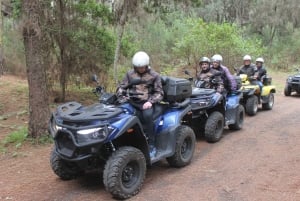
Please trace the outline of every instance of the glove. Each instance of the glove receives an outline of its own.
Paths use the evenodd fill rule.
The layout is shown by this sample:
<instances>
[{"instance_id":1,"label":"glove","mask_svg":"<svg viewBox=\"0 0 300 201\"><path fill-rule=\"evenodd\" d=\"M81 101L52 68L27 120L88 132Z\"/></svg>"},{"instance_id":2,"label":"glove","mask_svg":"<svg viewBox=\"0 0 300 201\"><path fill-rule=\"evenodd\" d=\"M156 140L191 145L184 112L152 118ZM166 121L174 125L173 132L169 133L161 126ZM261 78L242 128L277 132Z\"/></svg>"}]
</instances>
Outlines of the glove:
<instances>
[{"instance_id":1,"label":"glove","mask_svg":"<svg viewBox=\"0 0 300 201\"><path fill-rule=\"evenodd\" d=\"M120 104L122 104L128 102L129 98L125 96L121 96L117 98L119 99L116 101Z\"/></svg>"}]
</instances>

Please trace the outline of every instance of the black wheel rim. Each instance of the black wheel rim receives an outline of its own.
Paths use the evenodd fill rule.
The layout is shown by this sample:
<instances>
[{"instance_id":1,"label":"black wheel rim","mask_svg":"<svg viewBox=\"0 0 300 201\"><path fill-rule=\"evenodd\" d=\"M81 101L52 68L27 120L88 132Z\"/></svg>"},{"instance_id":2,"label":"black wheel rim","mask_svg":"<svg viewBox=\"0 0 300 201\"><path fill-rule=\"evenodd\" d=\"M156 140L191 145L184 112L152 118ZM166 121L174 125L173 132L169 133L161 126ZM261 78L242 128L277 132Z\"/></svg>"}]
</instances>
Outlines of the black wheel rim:
<instances>
[{"instance_id":1,"label":"black wheel rim","mask_svg":"<svg viewBox=\"0 0 300 201\"><path fill-rule=\"evenodd\" d=\"M180 152L182 157L184 158L188 158L190 153L192 141L190 137L186 137L181 146L181 148Z\"/></svg>"},{"instance_id":2,"label":"black wheel rim","mask_svg":"<svg viewBox=\"0 0 300 201\"><path fill-rule=\"evenodd\" d=\"M258 110L258 101L256 99L254 102L254 107L253 110L255 114Z\"/></svg>"},{"instance_id":3,"label":"black wheel rim","mask_svg":"<svg viewBox=\"0 0 300 201\"><path fill-rule=\"evenodd\" d=\"M269 107L271 108L272 107L274 103L274 98L272 93L269 98Z\"/></svg>"},{"instance_id":4,"label":"black wheel rim","mask_svg":"<svg viewBox=\"0 0 300 201\"><path fill-rule=\"evenodd\" d=\"M217 122L216 129L215 130L217 134L221 133L223 128L223 124L222 120L220 120Z\"/></svg>"},{"instance_id":5,"label":"black wheel rim","mask_svg":"<svg viewBox=\"0 0 300 201\"><path fill-rule=\"evenodd\" d=\"M122 182L124 186L124 187L129 188L137 182L140 174L139 173L139 166L137 162L135 161L131 161L125 166L122 172Z\"/></svg>"},{"instance_id":6,"label":"black wheel rim","mask_svg":"<svg viewBox=\"0 0 300 201\"><path fill-rule=\"evenodd\" d=\"M239 122L240 128L243 124L244 118L244 114L245 113L241 112L239 114Z\"/></svg>"}]
</instances>

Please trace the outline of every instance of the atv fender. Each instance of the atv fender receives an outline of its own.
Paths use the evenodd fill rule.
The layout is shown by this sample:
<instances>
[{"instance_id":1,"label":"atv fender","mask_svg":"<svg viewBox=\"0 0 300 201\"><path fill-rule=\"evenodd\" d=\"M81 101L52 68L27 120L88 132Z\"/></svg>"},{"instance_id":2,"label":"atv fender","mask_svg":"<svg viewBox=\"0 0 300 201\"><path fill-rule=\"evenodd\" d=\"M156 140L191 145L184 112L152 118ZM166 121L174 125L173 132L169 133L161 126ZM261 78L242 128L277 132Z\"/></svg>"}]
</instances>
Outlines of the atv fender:
<instances>
[{"instance_id":1,"label":"atv fender","mask_svg":"<svg viewBox=\"0 0 300 201\"><path fill-rule=\"evenodd\" d=\"M246 96L251 96L255 94L256 89L248 89L246 93L245 91L244 94Z\"/></svg>"},{"instance_id":2,"label":"atv fender","mask_svg":"<svg viewBox=\"0 0 300 201\"><path fill-rule=\"evenodd\" d=\"M173 126L177 126L181 124L183 122L181 122L185 115L186 116L191 111L191 107L189 104L187 107L180 109L172 110L172 109L164 115L164 124L162 126L162 130L164 130L168 128Z\"/></svg>"},{"instance_id":3,"label":"atv fender","mask_svg":"<svg viewBox=\"0 0 300 201\"><path fill-rule=\"evenodd\" d=\"M271 85L269 86L265 86L262 88L262 92L261 96L269 96L270 93L276 93L276 91L275 86Z\"/></svg>"},{"instance_id":4,"label":"atv fender","mask_svg":"<svg viewBox=\"0 0 300 201\"><path fill-rule=\"evenodd\" d=\"M135 125L139 127L140 128L143 128L141 123L138 117L136 116L130 116L127 118L123 119L117 123L119 124L123 124L121 129L113 135L112 134L108 140L109 141L113 139L116 139L117 138L128 130L135 126ZM114 125L113 123L112 125ZM140 129L142 130L144 129ZM144 134L143 132L142 134Z\"/></svg>"},{"instance_id":5,"label":"atv fender","mask_svg":"<svg viewBox=\"0 0 300 201\"><path fill-rule=\"evenodd\" d=\"M213 102L214 101L212 105L213 106L217 105L218 103L222 102L222 104L225 104L224 100L224 96L223 95L219 93L215 93L215 94L213 98Z\"/></svg>"},{"instance_id":6,"label":"atv fender","mask_svg":"<svg viewBox=\"0 0 300 201\"><path fill-rule=\"evenodd\" d=\"M121 129L113 135L111 135L109 139L106 141L118 141L118 144L122 143L122 146L132 146L137 148L141 150L143 153L145 157L148 162L150 161L148 151L148 146L146 134L144 133L142 125L138 117L136 116L131 116L128 118L122 119L122 121L118 123L123 124L122 129Z\"/></svg>"}]
</instances>

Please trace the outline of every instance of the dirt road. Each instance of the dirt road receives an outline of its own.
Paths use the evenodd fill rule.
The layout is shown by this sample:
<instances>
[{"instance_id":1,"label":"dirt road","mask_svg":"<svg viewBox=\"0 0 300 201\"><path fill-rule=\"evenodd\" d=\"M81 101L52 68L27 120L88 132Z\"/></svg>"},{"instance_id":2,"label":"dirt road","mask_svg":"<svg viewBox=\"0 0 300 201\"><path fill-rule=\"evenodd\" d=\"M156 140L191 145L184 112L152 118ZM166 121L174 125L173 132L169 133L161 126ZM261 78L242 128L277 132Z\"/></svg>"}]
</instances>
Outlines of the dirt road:
<instances>
[{"instance_id":1,"label":"dirt road","mask_svg":"<svg viewBox=\"0 0 300 201\"><path fill-rule=\"evenodd\" d=\"M226 130L223 138L218 143L210 144L199 138L197 142L196 150L192 163L183 169L170 168L165 160L148 169L145 182L139 194L128 200L138 201L228 201L300 201L300 96L286 97L280 92L275 94L275 104L272 111L259 111L255 117L246 117L244 126L242 130L234 132ZM50 170L49 156L51 144L37 147L24 147L23 152L16 157L1 154L0 161L0 200L36 201L45 200L53 201L112 200L111 196L104 188L100 176L91 174L73 181L62 181Z\"/></svg>"}]
</instances>

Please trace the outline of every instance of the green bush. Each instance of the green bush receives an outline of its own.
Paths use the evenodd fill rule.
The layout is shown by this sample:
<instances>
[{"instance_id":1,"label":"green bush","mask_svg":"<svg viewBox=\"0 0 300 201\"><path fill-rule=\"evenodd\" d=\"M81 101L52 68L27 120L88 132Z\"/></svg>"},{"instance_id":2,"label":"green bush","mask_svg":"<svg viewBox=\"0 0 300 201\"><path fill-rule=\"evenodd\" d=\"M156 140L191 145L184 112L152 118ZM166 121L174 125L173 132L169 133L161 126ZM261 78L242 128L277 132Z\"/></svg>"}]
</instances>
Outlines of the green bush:
<instances>
[{"instance_id":1,"label":"green bush","mask_svg":"<svg viewBox=\"0 0 300 201\"><path fill-rule=\"evenodd\" d=\"M260 40L256 39L247 38L243 37L242 31L238 27L233 24L225 23L219 24L214 22L208 23L204 22L202 19L190 18L186 19L180 19L178 23L174 24L180 27L174 27L175 30L182 29L180 30L185 30L182 37L178 38L173 49L175 54L183 58L187 59L188 63L195 63L198 61L199 57L206 56L210 57L214 54L220 54L223 56L225 64L231 66L235 66L242 62L242 55L249 54L253 56L253 57L262 55L266 49L263 48Z\"/></svg>"}]
</instances>

